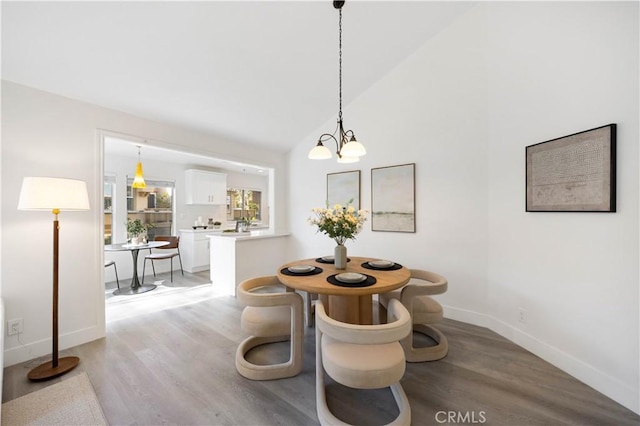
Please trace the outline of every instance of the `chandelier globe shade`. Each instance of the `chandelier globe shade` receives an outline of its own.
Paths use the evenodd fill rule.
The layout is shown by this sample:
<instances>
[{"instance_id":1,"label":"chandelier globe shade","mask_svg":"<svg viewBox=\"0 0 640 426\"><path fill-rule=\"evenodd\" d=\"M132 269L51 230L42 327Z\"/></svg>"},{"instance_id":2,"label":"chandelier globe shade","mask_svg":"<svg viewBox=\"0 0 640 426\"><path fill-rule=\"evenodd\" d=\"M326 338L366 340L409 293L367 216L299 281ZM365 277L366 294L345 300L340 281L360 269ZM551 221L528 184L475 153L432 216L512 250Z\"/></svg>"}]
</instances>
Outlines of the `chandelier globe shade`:
<instances>
[{"instance_id":1,"label":"chandelier globe shade","mask_svg":"<svg viewBox=\"0 0 640 426\"><path fill-rule=\"evenodd\" d=\"M352 137L350 141L343 145L340 151L341 156L354 157L358 157L366 155L366 150L364 146L360 142L356 141L355 137Z\"/></svg>"},{"instance_id":2,"label":"chandelier globe shade","mask_svg":"<svg viewBox=\"0 0 640 426\"><path fill-rule=\"evenodd\" d=\"M330 159L332 156L332 152L319 141L317 145L309 152L308 157L310 159L318 160L325 159Z\"/></svg>"}]
</instances>

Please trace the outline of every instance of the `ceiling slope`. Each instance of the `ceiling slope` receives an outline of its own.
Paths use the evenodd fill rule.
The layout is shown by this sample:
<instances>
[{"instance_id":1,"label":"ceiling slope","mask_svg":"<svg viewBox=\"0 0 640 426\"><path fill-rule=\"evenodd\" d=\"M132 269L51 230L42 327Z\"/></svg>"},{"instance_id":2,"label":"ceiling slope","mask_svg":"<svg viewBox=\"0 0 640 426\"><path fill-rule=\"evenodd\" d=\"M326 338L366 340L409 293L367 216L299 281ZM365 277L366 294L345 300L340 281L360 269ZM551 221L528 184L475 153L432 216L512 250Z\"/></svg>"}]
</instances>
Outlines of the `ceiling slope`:
<instances>
[{"instance_id":1,"label":"ceiling slope","mask_svg":"<svg viewBox=\"0 0 640 426\"><path fill-rule=\"evenodd\" d=\"M207 2L2 2L2 79L83 101L230 139L285 152L338 112L338 13L329 1L211 1ZM345 106L458 16L474 5L468 2L396 1L348 1L343 10L343 102Z\"/></svg>"}]
</instances>

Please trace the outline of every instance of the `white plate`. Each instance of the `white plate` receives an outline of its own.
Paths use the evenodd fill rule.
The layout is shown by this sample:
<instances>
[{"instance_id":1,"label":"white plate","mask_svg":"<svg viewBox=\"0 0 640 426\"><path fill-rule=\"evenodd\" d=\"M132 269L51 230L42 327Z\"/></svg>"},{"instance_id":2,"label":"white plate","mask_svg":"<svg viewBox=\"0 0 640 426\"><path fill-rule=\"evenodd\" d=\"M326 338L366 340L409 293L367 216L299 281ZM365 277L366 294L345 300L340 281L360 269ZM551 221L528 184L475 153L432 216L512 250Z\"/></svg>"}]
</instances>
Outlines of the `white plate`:
<instances>
[{"instance_id":1,"label":"white plate","mask_svg":"<svg viewBox=\"0 0 640 426\"><path fill-rule=\"evenodd\" d=\"M394 262L386 260L377 260L375 261L369 261L368 264L373 267L380 268L388 268L393 266Z\"/></svg>"},{"instance_id":2,"label":"white plate","mask_svg":"<svg viewBox=\"0 0 640 426\"><path fill-rule=\"evenodd\" d=\"M288 267L288 271L295 273L305 273L313 271L316 267L309 265L295 265L297 266Z\"/></svg>"},{"instance_id":3,"label":"white plate","mask_svg":"<svg viewBox=\"0 0 640 426\"><path fill-rule=\"evenodd\" d=\"M335 276L336 280L347 283L355 283L364 281L367 277L365 275L358 273L342 273Z\"/></svg>"},{"instance_id":4,"label":"white plate","mask_svg":"<svg viewBox=\"0 0 640 426\"><path fill-rule=\"evenodd\" d=\"M330 255L332 256L323 256L321 259L325 261L334 261L334 256Z\"/></svg>"}]
</instances>

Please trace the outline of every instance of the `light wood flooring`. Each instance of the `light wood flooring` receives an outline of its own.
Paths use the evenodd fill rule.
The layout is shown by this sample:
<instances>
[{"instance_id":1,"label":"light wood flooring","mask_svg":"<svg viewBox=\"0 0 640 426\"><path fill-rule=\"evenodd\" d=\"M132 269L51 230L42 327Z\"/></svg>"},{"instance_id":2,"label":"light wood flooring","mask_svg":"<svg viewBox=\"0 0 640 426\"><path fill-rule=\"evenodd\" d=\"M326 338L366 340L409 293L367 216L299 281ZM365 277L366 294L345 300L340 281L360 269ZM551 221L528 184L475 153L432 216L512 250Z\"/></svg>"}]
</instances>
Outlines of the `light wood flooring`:
<instances>
[{"instance_id":1,"label":"light wood flooring","mask_svg":"<svg viewBox=\"0 0 640 426\"><path fill-rule=\"evenodd\" d=\"M303 372L294 378L261 382L246 380L237 373L234 366L235 349L244 336L239 327L241 307L232 296L220 295L210 286L202 286L207 273L174 276L176 290L150 294L136 303L133 298L106 308L113 313L107 322L107 338L62 351L60 356L75 355L81 358L80 366L66 376L43 383L31 383L26 378L27 372L46 359L40 359L9 367L4 370L3 403L82 372L87 371L109 423L113 425L318 425L315 409L315 337L313 328L306 328ZM640 417L549 364L489 330L446 319L439 328L448 336L450 348L448 356L437 362L408 364L402 383L410 401L413 425L446 424L447 412L453 412L458 421L447 424L528 425L640 425ZM341 386L328 380L328 402L334 412L346 421L361 425L383 424L393 419L396 413L392 395L388 390L358 391ZM269 348L258 348L251 354L254 359L281 359L287 355L287 343L281 343Z\"/></svg>"}]
</instances>

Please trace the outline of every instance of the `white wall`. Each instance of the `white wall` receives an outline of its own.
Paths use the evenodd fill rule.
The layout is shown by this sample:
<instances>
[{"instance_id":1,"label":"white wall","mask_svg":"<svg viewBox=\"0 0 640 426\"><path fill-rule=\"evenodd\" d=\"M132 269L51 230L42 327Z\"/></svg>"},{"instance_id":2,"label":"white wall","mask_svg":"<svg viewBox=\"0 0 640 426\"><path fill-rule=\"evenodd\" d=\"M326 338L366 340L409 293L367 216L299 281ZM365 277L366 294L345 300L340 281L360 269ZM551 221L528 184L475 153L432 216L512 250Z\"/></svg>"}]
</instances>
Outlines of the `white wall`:
<instances>
[{"instance_id":1,"label":"white wall","mask_svg":"<svg viewBox=\"0 0 640 426\"><path fill-rule=\"evenodd\" d=\"M12 83L2 81L2 207L2 256L0 260L2 291L7 318L24 318L24 329L19 342L14 335L5 339L5 366L51 353L51 240L52 214L16 210L21 182L24 176L49 175L87 180L92 211L64 213L60 215L61 226L60 247L60 349L70 347L104 336L104 303L102 233L100 222L103 201L100 180L103 172L98 129L142 137L164 143L166 147L219 158L275 168L276 182L274 196L276 203L284 204L286 173L283 154L233 142L128 115ZM286 215L276 215L276 229L286 229Z\"/></svg>"},{"instance_id":2,"label":"white wall","mask_svg":"<svg viewBox=\"0 0 640 426\"><path fill-rule=\"evenodd\" d=\"M369 152L359 163L342 165L333 160L311 161L306 156L320 134L335 129L335 116L290 153L290 212L293 247L292 257L308 257L333 253L334 242L307 224L311 208L324 206L326 195L326 173L361 169L361 208L371 210L370 168L416 162L416 195L417 233L372 232L369 223L355 241L346 242L348 253L392 259L403 264L439 271L453 283L444 299L448 305L459 307L459 314L463 319L486 311L486 286L487 208L486 185L487 166L484 158L486 147L486 121L484 117L486 73L481 55L485 38L476 36L485 32L483 21L474 17L476 12L456 22L345 109L343 113L346 128L352 129ZM349 60L367 60L356 57ZM349 90L345 81L344 91ZM333 151L335 146L326 145Z\"/></svg>"},{"instance_id":3,"label":"white wall","mask_svg":"<svg viewBox=\"0 0 640 426\"><path fill-rule=\"evenodd\" d=\"M489 132L487 157L489 166L489 263L490 311L496 330L636 411L640 410L638 384L639 377L638 270L638 190L639 122L638 3L505 3L492 3L488 15L488 112ZM604 125L617 122L617 213L525 213L525 177L524 146ZM526 324L517 321L517 308L526 310Z\"/></svg>"},{"instance_id":4,"label":"white wall","mask_svg":"<svg viewBox=\"0 0 640 426\"><path fill-rule=\"evenodd\" d=\"M434 270L449 278L449 291L441 297L447 317L487 326L522 345L634 411L639 412L638 250L638 136L638 5L633 3L515 3L499 2L481 4L449 26L344 110L345 127L353 130L369 151L360 164L339 166L333 159L315 163L305 157L321 132L332 131L336 118L332 118L290 153L290 211L294 258L328 254L334 244L306 223L310 208L324 205L327 172L362 170L362 206L370 209L370 168L416 162L417 233L413 234L375 233L366 228L356 241L347 243L349 253L388 258L412 267ZM618 122L618 214L572 213L524 213L524 146L609 123ZM526 309L526 325L517 321L518 308Z\"/></svg>"}]
</instances>

